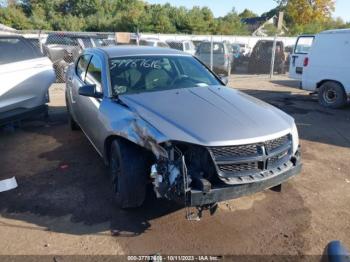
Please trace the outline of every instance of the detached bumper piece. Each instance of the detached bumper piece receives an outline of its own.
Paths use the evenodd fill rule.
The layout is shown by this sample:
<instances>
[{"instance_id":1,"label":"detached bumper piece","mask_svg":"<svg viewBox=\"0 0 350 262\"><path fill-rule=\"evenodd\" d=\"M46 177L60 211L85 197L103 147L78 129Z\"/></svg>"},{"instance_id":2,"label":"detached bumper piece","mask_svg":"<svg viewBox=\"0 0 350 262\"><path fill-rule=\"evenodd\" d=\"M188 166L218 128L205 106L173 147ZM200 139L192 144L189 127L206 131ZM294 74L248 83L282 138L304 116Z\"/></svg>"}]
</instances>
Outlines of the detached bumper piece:
<instances>
[{"instance_id":1,"label":"detached bumper piece","mask_svg":"<svg viewBox=\"0 0 350 262\"><path fill-rule=\"evenodd\" d=\"M272 188L285 182L294 176L301 172L302 165L298 159L294 165L291 161L290 164L292 165L282 165L282 166L270 171L271 176L267 179L258 181L251 183L235 185L223 185L220 187L213 187L209 192L205 192L197 190L192 189L187 195L188 199L187 203L193 207L202 206L210 204L227 200L235 199L243 196L253 194L267 189Z\"/></svg>"}]
</instances>

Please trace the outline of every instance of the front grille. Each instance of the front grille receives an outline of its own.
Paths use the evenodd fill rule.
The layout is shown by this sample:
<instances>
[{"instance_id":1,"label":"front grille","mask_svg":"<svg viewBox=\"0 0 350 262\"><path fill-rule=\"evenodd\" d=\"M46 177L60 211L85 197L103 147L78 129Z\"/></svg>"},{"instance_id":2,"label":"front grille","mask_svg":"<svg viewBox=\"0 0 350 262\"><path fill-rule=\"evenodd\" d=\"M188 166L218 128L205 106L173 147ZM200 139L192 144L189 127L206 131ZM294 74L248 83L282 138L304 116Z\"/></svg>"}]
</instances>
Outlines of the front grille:
<instances>
[{"instance_id":1,"label":"front grille","mask_svg":"<svg viewBox=\"0 0 350 262\"><path fill-rule=\"evenodd\" d=\"M253 144L249 145L234 146L220 147L214 147L210 148L211 152L214 154L215 158L226 158L237 157L256 156L258 153L258 149L256 144Z\"/></svg>"},{"instance_id":2,"label":"front grille","mask_svg":"<svg viewBox=\"0 0 350 262\"><path fill-rule=\"evenodd\" d=\"M227 173L248 172L247 171L252 172L250 171L256 172L259 170L258 167L258 162L248 162L250 163L232 164L227 164L219 165L220 172L221 171Z\"/></svg>"},{"instance_id":3,"label":"front grille","mask_svg":"<svg viewBox=\"0 0 350 262\"><path fill-rule=\"evenodd\" d=\"M279 166L289 161L292 153L292 138L290 134L278 138L259 143L244 145L217 147L210 147L208 149L213 159L219 175L225 177L238 177L250 176L253 174L258 174L262 172Z\"/></svg>"},{"instance_id":4,"label":"front grille","mask_svg":"<svg viewBox=\"0 0 350 262\"><path fill-rule=\"evenodd\" d=\"M266 147L267 152L270 152L277 149L286 144L290 140L289 135L285 135L285 136L275 139L267 141L265 144L265 149Z\"/></svg>"}]
</instances>

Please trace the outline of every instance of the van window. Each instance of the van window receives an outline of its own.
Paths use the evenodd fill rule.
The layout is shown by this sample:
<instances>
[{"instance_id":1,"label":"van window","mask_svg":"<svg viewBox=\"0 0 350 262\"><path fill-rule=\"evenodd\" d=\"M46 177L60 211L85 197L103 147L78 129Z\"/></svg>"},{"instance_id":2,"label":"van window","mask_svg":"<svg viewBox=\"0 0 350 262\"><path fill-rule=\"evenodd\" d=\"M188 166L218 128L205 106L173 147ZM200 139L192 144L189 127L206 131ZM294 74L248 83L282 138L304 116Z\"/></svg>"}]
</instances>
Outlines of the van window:
<instances>
[{"instance_id":1,"label":"van window","mask_svg":"<svg viewBox=\"0 0 350 262\"><path fill-rule=\"evenodd\" d=\"M187 42L185 42L184 47L185 45L185 50L190 50L190 44Z\"/></svg>"},{"instance_id":2,"label":"van window","mask_svg":"<svg viewBox=\"0 0 350 262\"><path fill-rule=\"evenodd\" d=\"M0 38L0 64L4 64L17 62L27 60L39 58L43 56L40 52L40 51L34 48L26 39L18 38L10 38L4 37Z\"/></svg>"},{"instance_id":3,"label":"van window","mask_svg":"<svg viewBox=\"0 0 350 262\"><path fill-rule=\"evenodd\" d=\"M314 40L314 36L303 36L299 37L295 46L294 54L308 54L310 50Z\"/></svg>"}]
</instances>

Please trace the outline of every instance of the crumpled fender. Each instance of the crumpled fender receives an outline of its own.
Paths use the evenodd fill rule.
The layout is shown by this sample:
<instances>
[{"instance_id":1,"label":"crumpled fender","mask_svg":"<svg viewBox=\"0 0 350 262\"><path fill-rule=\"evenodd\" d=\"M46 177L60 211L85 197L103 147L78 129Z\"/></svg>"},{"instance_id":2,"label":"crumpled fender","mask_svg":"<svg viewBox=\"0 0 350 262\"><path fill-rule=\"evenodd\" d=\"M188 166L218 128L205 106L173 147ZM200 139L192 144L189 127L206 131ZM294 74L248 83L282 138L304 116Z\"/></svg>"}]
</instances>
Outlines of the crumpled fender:
<instances>
[{"instance_id":1,"label":"crumpled fender","mask_svg":"<svg viewBox=\"0 0 350 262\"><path fill-rule=\"evenodd\" d=\"M121 137L149 150L154 154L157 159L161 158L168 158L168 155L165 149L158 144L168 141L168 138L146 121L136 112L132 111L132 109L125 107L124 109L122 106L120 111L110 110L108 103L101 108L106 118L106 122L108 118L110 122L109 130L108 131L109 135L115 135ZM115 116L118 114L118 117Z\"/></svg>"}]
</instances>

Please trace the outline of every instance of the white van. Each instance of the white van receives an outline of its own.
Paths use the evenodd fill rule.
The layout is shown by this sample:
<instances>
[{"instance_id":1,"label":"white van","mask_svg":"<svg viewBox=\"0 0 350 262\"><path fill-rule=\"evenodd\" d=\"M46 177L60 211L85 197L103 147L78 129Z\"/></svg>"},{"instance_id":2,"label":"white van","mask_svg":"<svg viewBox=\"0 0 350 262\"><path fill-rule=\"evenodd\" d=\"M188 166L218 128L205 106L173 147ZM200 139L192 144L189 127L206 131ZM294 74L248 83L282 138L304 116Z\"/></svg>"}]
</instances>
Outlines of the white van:
<instances>
[{"instance_id":1,"label":"white van","mask_svg":"<svg viewBox=\"0 0 350 262\"><path fill-rule=\"evenodd\" d=\"M302 39L299 38L292 56L290 75L293 79L293 73L298 72L301 77L302 85L302 89L315 92L318 92L320 104L326 107L333 108L341 108L346 104L350 94L350 31L348 28L343 30L335 30L325 31L315 36L308 53L298 54L300 47L299 43ZM309 36L309 44L313 36ZM305 43L305 37L303 40Z\"/></svg>"}]
</instances>

